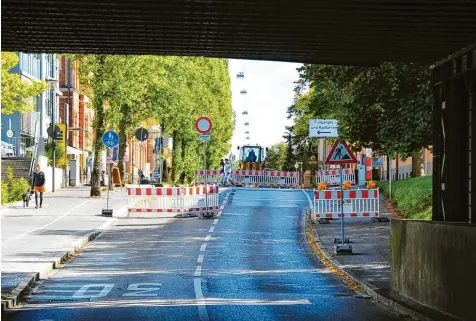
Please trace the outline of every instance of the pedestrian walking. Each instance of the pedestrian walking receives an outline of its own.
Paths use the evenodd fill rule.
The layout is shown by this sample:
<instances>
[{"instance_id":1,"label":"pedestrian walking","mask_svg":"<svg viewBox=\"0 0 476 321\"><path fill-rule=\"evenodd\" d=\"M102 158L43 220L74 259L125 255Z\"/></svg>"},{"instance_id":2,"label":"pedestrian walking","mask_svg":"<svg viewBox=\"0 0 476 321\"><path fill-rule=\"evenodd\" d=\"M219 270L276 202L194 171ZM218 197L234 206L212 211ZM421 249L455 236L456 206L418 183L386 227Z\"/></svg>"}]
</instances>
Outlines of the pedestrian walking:
<instances>
[{"instance_id":1,"label":"pedestrian walking","mask_svg":"<svg viewBox=\"0 0 476 321\"><path fill-rule=\"evenodd\" d=\"M43 193L45 192L45 188L44 186L46 181L44 172L42 171L41 170L40 164L37 164L35 170L33 174L32 186L35 194L35 201L36 205L35 208L38 208L38 192L39 194L40 202L39 207L41 208L42 207L43 197Z\"/></svg>"}]
</instances>

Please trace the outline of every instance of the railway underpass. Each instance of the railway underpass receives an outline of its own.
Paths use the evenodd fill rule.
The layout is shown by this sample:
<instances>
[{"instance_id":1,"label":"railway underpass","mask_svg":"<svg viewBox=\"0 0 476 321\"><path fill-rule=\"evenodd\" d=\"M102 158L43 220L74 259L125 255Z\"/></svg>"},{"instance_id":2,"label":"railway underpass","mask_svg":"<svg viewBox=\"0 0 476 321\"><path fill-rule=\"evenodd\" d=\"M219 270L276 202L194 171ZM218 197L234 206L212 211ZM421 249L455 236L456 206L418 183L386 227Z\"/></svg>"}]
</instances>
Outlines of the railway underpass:
<instances>
[{"instance_id":1,"label":"railway underpass","mask_svg":"<svg viewBox=\"0 0 476 321\"><path fill-rule=\"evenodd\" d=\"M4 0L2 4L2 47L4 51L80 53L184 55L301 62L306 63L359 65L374 65L384 61L396 61L433 64L434 143L433 192L433 222L401 221L392 223L392 290L423 304L462 318L475 315L472 306L476 285L476 260L473 247L476 235L475 219L472 210L476 202L474 188L475 167L471 166L476 139L472 139L476 90L476 3L472 1L436 1L430 0L397 2L391 1L295 1L291 2L273 1L250 2L246 1L103 1L99 2L54 0L49 1L29 0Z\"/></svg>"}]
</instances>

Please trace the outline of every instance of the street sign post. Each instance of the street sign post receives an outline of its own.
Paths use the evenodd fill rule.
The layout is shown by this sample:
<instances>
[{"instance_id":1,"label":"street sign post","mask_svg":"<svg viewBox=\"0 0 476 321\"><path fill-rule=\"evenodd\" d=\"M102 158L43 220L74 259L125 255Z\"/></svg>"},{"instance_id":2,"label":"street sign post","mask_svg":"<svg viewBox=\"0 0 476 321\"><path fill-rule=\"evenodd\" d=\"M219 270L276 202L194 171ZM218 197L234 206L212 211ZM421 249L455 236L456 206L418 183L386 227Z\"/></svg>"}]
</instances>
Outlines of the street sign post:
<instances>
[{"instance_id":1,"label":"street sign post","mask_svg":"<svg viewBox=\"0 0 476 321\"><path fill-rule=\"evenodd\" d=\"M210 119L207 117L203 116L199 118L198 118L195 123L195 127L198 132L203 135L207 134L211 131L212 127L212 123Z\"/></svg>"},{"instance_id":2,"label":"street sign post","mask_svg":"<svg viewBox=\"0 0 476 321\"><path fill-rule=\"evenodd\" d=\"M338 137L338 121L334 119L309 119L309 137L314 138L319 138Z\"/></svg>"},{"instance_id":3,"label":"street sign post","mask_svg":"<svg viewBox=\"0 0 476 321\"><path fill-rule=\"evenodd\" d=\"M102 215L112 217L113 213L113 209L109 209L108 204L109 206L109 193L110 187L111 173L109 161L109 158L113 158L109 155L111 155L111 150L119 145L119 136L117 132L111 130L105 132L102 137L102 141L105 146L106 146L107 150L107 158L108 180L107 198L106 209L102 209Z\"/></svg>"},{"instance_id":4,"label":"street sign post","mask_svg":"<svg viewBox=\"0 0 476 321\"><path fill-rule=\"evenodd\" d=\"M337 140L332 147L330 152L326 160L326 164L336 164L340 165L340 195L341 217L341 241L339 245L337 243L335 246L335 250L336 254L341 253L352 253L352 246L345 243L344 218L344 212L343 189L343 170L342 165L347 164L353 164L357 163L357 160L346 144Z\"/></svg>"},{"instance_id":5,"label":"street sign post","mask_svg":"<svg viewBox=\"0 0 476 321\"><path fill-rule=\"evenodd\" d=\"M213 216L213 211L211 215L209 213L208 205L208 201L207 166L207 162L206 149L207 143L210 139L210 135L206 135L212 130L212 121L208 117L202 116L196 120L195 125L195 129L200 133L199 140L203 142L204 164L204 179L206 187L205 200L205 214L201 215L207 217Z\"/></svg>"},{"instance_id":6,"label":"street sign post","mask_svg":"<svg viewBox=\"0 0 476 321\"><path fill-rule=\"evenodd\" d=\"M102 141L106 148L113 148L119 145L119 136L117 132L111 130L105 132L102 137Z\"/></svg>"}]
</instances>

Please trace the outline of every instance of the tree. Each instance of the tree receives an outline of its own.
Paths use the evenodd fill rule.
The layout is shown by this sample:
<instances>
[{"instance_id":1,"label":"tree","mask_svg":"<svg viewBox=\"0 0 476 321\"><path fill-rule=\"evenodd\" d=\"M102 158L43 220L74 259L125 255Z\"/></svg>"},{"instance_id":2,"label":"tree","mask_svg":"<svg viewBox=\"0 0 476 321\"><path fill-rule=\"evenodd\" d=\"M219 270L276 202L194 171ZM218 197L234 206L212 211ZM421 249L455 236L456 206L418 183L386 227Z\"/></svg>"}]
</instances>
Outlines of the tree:
<instances>
[{"instance_id":1,"label":"tree","mask_svg":"<svg viewBox=\"0 0 476 321\"><path fill-rule=\"evenodd\" d=\"M37 81L31 80L31 84L22 80L19 74L9 72L11 69L18 65L19 59L18 55L16 53L8 52L1 52L1 73L2 81L1 79L2 96L1 100L2 108L2 113L8 115L18 111L20 113L33 111L34 103L31 98L39 95L46 90L46 83L42 81Z\"/></svg>"},{"instance_id":2,"label":"tree","mask_svg":"<svg viewBox=\"0 0 476 321\"><path fill-rule=\"evenodd\" d=\"M94 145L96 150L92 180L91 195L99 195L100 159L99 154L103 149L101 138L105 127L119 130L120 137L119 154L119 166L123 168L123 160L127 139L132 137L136 128L147 119L153 119L165 125L165 135L173 138L172 177L175 182L190 180L194 177L194 171L202 166L203 159L202 146L198 140L198 135L194 128L195 119L205 114L213 120L212 141L208 144L207 157L210 168L218 166L220 159L228 152L233 128L232 123L233 119L228 64L226 60L197 57L129 56L89 56L70 56L80 62L80 73L93 99L93 105L96 115L95 121L96 139ZM107 104L108 108L103 107Z\"/></svg>"},{"instance_id":3,"label":"tree","mask_svg":"<svg viewBox=\"0 0 476 321\"><path fill-rule=\"evenodd\" d=\"M431 145L431 118L430 67L422 65L394 63L383 63L375 67L331 66L321 65L304 65L300 70L300 79L296 87L296 98L294 104L288 108L288 116L296 118L292 133L296 146L296 152L301 153L306 140L308 121L312 118L334 118L339 120L339 137L349 142L352 149L359 150L363 147L369 147L381 153L394 157L398 154L404 157L410 156L412 152L425 146ZM309 84L310 90L306 93L302 92L303 83Z\"/></svg>"},{"instance_id":4,"label":"tree","mask_svg":"<svg viewBox=\"0 0 476 321\"><path fill-rule=\"evenodd\" d=\"M271 169L282 171L284 167L286 164L286 159L288 146L285 142L280 142L270 147L268 150L266 158L266 166Z\"/></svg>"}]
</instances>

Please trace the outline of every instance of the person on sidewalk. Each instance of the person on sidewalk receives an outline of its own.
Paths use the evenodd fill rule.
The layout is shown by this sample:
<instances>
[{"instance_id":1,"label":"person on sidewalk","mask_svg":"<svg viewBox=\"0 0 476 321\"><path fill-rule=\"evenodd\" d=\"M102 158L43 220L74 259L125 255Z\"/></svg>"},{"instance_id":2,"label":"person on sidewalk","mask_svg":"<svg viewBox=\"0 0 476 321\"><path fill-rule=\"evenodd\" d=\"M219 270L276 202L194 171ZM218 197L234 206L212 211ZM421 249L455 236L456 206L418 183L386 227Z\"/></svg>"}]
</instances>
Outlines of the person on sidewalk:
<instances>
[{"instance_id":1,"label":"person on sidewalk","mask_svg":"<svg viewBox=\"0 0 476 321\"><path fill-rule=\"evenodd\" d=\"M41 172L40 164L37 164L35 170L33 174L33 181L32 179L33 190L35 193L35 199L36 207L34 208L38 208L38 194L39 192L40 200L40 208L42 207L43 197L43 193L45 192L45 188L44 186L46 181L44 172L42 170Z\"/></svg>"}]
</instances>

